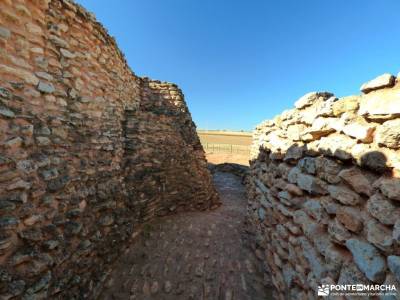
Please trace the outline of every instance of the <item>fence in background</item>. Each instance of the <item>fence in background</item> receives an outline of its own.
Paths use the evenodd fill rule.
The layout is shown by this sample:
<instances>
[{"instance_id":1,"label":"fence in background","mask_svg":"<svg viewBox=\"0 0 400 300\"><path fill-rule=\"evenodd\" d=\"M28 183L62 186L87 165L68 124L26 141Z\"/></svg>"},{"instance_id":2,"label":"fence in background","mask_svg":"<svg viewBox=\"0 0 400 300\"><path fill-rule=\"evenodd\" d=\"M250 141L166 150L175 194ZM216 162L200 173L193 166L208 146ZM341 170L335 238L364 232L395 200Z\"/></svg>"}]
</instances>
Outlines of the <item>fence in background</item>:
<instances>
[{"instance_id":1,"label":"fence in background","mask_svg":"<svg viewBox=\"0 0 400 300\"><path fill-rule=\"evenodd\" d=\"M220 144L212 143L202 142L203 147L206 152L230 153L235 154L245 154L249 155L250 153L250 146L246 145L225 144Z\"/></svg>"}]
</instances>

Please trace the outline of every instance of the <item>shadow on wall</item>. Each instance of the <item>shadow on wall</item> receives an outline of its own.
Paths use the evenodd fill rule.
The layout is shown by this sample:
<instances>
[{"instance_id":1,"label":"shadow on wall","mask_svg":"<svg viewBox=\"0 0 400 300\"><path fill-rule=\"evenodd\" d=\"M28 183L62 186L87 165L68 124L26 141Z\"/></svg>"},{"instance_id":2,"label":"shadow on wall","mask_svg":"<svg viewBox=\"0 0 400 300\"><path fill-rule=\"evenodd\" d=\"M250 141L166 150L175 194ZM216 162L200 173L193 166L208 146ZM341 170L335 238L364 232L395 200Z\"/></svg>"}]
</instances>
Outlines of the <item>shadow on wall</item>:
<instances>
[{"instance_id":1,"label":"shadow on wall","mask_svg":"<svg viewBox=\"0 0 400 300\"><path fill-rule=\"evenodd\" d=\"M316 299L318 287L323 284L388 284L395 285L400 293L400 179L396 178L385 154L379 151L368 151L357 157L340 149L333 150L322 146L317 150L307 145L298 146L295 142L285 153L274 152L260 146L258 157L251 161L250 180L248 184L249 198L248 214L251 230L255 235L257 256L265 260L265 271L271 280L269 284L275 287L279 299Z\"/></svg>"}]
</instances>

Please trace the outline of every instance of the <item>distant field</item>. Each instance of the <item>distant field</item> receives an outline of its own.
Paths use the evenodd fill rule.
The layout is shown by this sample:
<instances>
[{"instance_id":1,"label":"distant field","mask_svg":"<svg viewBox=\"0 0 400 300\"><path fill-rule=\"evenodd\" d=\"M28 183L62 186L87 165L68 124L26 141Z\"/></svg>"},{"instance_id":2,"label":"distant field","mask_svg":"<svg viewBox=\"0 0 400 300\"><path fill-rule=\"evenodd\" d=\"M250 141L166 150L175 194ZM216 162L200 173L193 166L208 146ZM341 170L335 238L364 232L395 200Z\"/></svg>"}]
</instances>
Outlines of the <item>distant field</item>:
<instances>
[{"instance_id":1,"label":"distant field","mask_svg":"<svg viewBox=\"0 0 400 300\"><path fill-rule=\"evenodd\" d=\"M242 164L243 165L248 165L248 163L250 152L250 147L252 140L251 132L214 131L210 131L198 130L198 134L201 142L206 153L207 160L211 163L217 164L226 162Z\"/></svg>"},{"instance_id":2,"label":"distant field","mask_svg":"<svg viewBox=\"0 0 400 300\"><path fill-rule=\"evenodd\" d=\"M198 133L200 139L202 143L225 144L239 145L243 145L250 146L252 141L252 137L251 133L247 132L242 132L220 131L203 131L199 130Z\"/></svg>"}]
</instances>

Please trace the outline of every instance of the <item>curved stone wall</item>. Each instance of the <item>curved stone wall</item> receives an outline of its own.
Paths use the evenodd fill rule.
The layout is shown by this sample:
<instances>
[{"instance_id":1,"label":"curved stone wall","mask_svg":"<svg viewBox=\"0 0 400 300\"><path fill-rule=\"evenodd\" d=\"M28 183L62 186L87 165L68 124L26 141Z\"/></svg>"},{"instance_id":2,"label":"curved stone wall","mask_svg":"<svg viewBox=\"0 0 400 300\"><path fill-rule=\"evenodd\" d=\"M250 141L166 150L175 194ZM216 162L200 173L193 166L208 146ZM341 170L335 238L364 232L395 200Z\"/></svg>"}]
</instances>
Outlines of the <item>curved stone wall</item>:
<instances>
[{"instance_id":1,"label":"curved stone wall","mask_svg":"<svg viewBox=\"0 0 400 300\"><path fill-rule=\"evenodd\" d=\"M306 94L295 103L295 108L284 112L272 120L263 122L254 130L248 209L249 220L257 242L257 254L265 263L265 270L271 277L279 299L317 299L317 287L323 284L395 284L400 293L400 234L400 83L393 75L385 74L363 85L361 96L351 96L338 99L331 93L323 92Z\"/></svg>"},{"instance_id":2,"label":"curved stone wall","mask_svg":"<svg viewBox=\"0 0 400 300\"><path fill-rule=\"evenodd\" d=\"M182 94L176 85L137 77L132 73L114 40L94 18L81 7L68 0L5 0L0 2L0 270L0 294L2 299L16 298L33 299L80 299L96 296L114 261L140 228L140 224L154 217L183 210L207 209L219 204L207 170L204 154Z\"/></svg>"}]
</instances>

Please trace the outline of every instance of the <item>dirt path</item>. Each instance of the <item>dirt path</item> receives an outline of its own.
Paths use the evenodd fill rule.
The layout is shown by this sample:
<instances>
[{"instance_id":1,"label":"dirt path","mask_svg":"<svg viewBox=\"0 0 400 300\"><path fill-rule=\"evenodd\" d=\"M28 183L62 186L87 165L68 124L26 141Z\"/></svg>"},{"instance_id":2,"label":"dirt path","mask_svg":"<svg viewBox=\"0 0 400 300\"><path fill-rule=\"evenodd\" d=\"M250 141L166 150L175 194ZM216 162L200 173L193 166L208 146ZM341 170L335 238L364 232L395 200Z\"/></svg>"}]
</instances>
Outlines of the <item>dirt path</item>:
<instances>
[{"instance_id":1,"label":"dirt path","mask_svg":"<svg viewBox=\"0 0 400 300\"><path fill-rule=\"evenodd\" d=\"M116 270L112 273L106 289L99 299L175 299L257 300L263 300L272 299L269 292L263 287L262 278L256 267L261 264L255 257L252 251L247 247L246 236L243 230L246 211L245 191L240 179L233 175L226 173L215 173L214 181L224 204L215 211L184 213L160 219L155 222L139 237L137 241L118 262Z\"/></svg>"}]
</instances>

